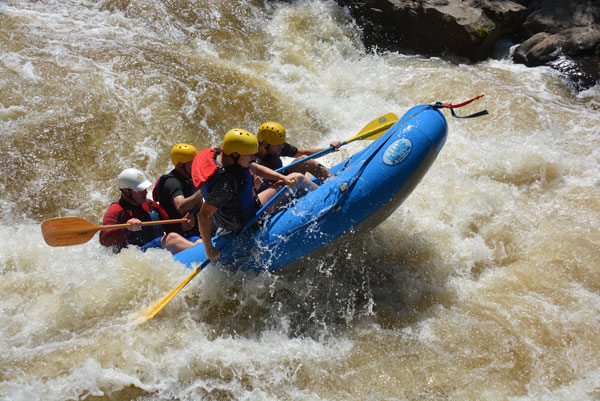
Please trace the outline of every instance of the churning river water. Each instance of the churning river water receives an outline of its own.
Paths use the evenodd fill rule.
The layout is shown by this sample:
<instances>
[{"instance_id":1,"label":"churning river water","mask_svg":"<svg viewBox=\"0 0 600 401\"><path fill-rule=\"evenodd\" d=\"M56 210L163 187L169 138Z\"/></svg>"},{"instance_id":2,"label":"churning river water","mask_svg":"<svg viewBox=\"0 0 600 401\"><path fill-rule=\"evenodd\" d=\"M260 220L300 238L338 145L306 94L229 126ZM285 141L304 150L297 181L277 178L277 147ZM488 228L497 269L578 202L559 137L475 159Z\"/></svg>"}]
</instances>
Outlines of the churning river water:
<instances>
[{"instance_id":1,"label":"churning river water","mask_svg":"<svg viewBox=\"0 0 600 401\"><path fill-rule=\"evenodd\" d=\"M332 0L290 2L198 0L0 0L0 400L593 400L600 400L600 88L574 94L559 76L547 68L529 69L509 61L507 44L494 59L476 64L364 50L357 27ZM43 243L40 222L57 216L80 216L98 224L109 203L117 198L116 177L123 168L138 167L152 179L170 170L169 150L175 143L188 142L199 148L216 146L227 130L237 127L255 131L262 122L274 119L287 127L290 141L302 147L325 147L333 140L350 139L370 120L391 111L400 116L412 106L440 101L458 103L482 93L487 96L456 112L464 115L487 108L491 115L469 120L449 119L449 137L435 164L406 202L378 228L290 276L236 273L213 267L202 272L155 318L142 325L133 324L130 317L170 291L190 273L165 251L128 249L117 255L101 247L96 237L81 246L53 248ZM322 161L329 165L366 145L358 140Z\"/></svg>"}]
</instances>

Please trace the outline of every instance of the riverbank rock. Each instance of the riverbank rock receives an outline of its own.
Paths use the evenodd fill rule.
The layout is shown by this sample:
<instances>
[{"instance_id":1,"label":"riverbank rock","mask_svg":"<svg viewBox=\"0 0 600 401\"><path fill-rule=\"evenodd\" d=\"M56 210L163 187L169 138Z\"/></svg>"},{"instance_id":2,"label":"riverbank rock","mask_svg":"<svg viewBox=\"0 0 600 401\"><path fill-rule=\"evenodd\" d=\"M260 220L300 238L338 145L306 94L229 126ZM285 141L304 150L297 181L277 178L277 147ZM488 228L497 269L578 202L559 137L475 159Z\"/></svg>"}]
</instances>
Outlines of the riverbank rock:
<instances>
[{"instance_id":1,"label":"riverbank rock","mask_svg":"<svg viewBox=\"0 0 600 401\"><path fill-rule=\"evenodd\" d=\"M548 65L565 74L570 80L577 91L585 89L600 83L600 0L594 0L362 0L337 0L338 4L347 8L362 30L364 43L368 48L413 53L450 58L455 57L478 61L491 57L500 38L509 37L518 44L513 54L513 61L531 66Z\"/></svg>"},{"instance_id":2,"label":"riverbank rock","mask_svg":"<svg viewBox=\"0 0 600 401\"><path fill-rule=\"evenodd\" d=\"M527 8L520 4L510 1L452 0L340 0L349 10L363 31L363 41L368 48L376 47L388 50L405 52L410 51L433 56L458 56L474 61L483 60L491 56L495 44L500 37L515 31L528 15Z\"/></svg>"},{"instance_id":3,"label":"riverbank rock","mask_svg":"<svg viewBox=\"0 0 600 401\"><path fill-rule=\"evenodd\" d=\"M524 40L515 50L513 54L513 61L531 66L548 65L566 74L574 84L577 89L585 89L600 83L600 1L582 0L533 0L527 5L531 11L527 18L515 33L517 37Z\"/></svg>"}]
</instances>

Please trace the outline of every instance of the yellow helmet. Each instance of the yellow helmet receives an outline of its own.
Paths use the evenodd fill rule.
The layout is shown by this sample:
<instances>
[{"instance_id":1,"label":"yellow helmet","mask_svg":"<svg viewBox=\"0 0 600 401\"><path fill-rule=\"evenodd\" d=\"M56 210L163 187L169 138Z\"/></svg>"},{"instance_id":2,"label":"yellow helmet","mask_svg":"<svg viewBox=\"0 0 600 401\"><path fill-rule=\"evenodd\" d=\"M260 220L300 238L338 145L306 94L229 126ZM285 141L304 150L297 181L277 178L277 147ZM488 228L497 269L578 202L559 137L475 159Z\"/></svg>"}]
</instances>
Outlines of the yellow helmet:
<instances>
[{"instance_id":1,"label":"yellow helmet","mask_svg":"<svg viewBox=\"0 0 600 401\"><path fill-rule=\"evenodd\" d=\"M222 149L225 155L229 155L234 152L243 155L256 154L258 151L258 142L256 136L245 130L236 128L227 132L222 143Z\"/></svg>"},{"instance_id":2,"label":"yellow helmet","mask_svg":"<svg viewBox=\"0 0 600 401\"><path fill-rule=\"evenodd\" d=\"M176 165L179 163L186 163L192 161L198 152L194 146L188 144L182 143L174 146L171 150L171 159L174 165Z\"/></svg>"},{"instance_id":3,"label":"yellow helmet","mask_svg":"<svg viewBox=\"0 0 600 401\"><path fill-rule=\"evenodd\" d=\"M286 143L286 131L284 127L280 124L275 122L265 122L259 127L257 135L258 137L258 142L261 143L264 141L271 145L280 145Z\"/></svg>"}]
</instances>

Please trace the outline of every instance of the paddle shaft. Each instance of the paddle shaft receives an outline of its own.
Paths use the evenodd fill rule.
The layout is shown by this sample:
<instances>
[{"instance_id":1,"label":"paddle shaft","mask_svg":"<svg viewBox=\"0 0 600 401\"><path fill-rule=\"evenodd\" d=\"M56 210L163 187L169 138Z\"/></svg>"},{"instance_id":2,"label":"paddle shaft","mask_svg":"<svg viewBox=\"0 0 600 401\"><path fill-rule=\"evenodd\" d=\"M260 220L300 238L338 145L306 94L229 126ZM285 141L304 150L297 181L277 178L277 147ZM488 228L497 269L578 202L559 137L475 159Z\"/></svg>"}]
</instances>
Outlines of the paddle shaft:
<instances>
[{"instance_id":1,"label":"paddle shaft","mask_svg":"<svg viewBox=\"0 0 600 401\"><path fill-rule=\"evenodd\" d=\"M373 136L381 132L390 128L398 120L393 120L386 123L368 131L364 133L342 142L341 143L340 147L350 143L356 140L368 139ZM296 161L286 166L284 166L274 171L279 173L302 163L311 159L317 158L326 154L336 149L332 146L331 146L313 154Z\"/></svg>"},{"instance_id":2,"label":"paddle shaft","mask_svg":"<svg viewBox=\"0 0 600 401\"><path fill-rule=\"evenodd\" d=\"M132 226L132 224L123 223L125 224L104 225L100 226L84 227L80 227L60 229L60 233L64 234L71 233L82 233L95 232L103 230L115 229L126 228ZM146 226L164 224L171 224L182 223L187 222L187 219L181 218L182 219L161 220L157 221L153 221L141 222L141 226Z\"/></svg>"},{"instance_id":3,"label":"paddle shaft","mask_svg":"<svg viewBox=\"0 0 600 401\"><path fill-rule=\"evenodd\" d=\"M184 223L188 220L182 217L181 219L173 219L167 220L151 221L141 222L141 226L147 226L163 224L167 224ZM125 228L133 225L131 224L125 223L123 224L105 225L96 227L96 230L105 230L110 229Z\"/></svg>"},{"instance_id":4,"label":"paddle shaft","mask_svg":"<svg viewBox=\"0 0 600 401\"><path fill-rule=\"evenodd\" d=\"M332 146L329 147L306 157L282 167L276 170L275 171L279 173L300 164L311 159L317 158L330 152L336 149ZM340 146L347 144L346 140L342 142Z\"/></svg>"},{"instance_id":5,"label":"paddle shaft","mask_svg":"<svg viewBox=\"0 0 600 401\"><path fill-rule=\"evenodd\" d=\"M112 229L123 229L131 226L129 223L100 226L94 224L81 217L59 217L43 221L41 225L42 232L44 239L49 246L66 246L82 244L88 241L94 236L97 231ZM173 224L186 222L187 219L178 219L142 222L141 225Z\"/></svg>"},{"instance_id":6,"label":"paddle shaft","mask_svg":"<svg viewBox=\"0 0 600 401\"><path fill-rule=\"evenodd\" d=\"M173 290L155 304L153 308L148 312L143 314L145 318L142 323L155 316L163 309L178 292L182 289L201 271L210 263L210 259L206 258L192 273ZM263 206L256 213L243 227L240 233L242 233L255 223L260 216L284 193L288 186L284 186ZM229 243L232 239L231 239L225 243Z\"/></svg>"}]
</instances>

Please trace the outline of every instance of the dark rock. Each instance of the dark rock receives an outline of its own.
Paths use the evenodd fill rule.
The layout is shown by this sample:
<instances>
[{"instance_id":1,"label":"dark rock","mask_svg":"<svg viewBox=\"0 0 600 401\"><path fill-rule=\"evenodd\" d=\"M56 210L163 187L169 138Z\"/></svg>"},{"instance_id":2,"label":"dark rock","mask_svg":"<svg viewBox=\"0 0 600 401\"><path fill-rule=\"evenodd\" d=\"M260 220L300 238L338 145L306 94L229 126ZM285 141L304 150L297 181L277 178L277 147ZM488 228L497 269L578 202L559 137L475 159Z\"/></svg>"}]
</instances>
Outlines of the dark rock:
<instances>
[{"instance_id":1,"label":"dark rock","mask_svg":"<svg viewBox=\"0 0 600 401\"><path fill-rule=\"evenodd\" d=\"M519 28L517 32L521 37L526 38L540 32L558 33L566 29L577 27L589 28L591 30L597 30L600 14L600 2L597 0L532 0L528 6L530 12L527 18Z\"/></svg>"},{"instance_id":2,"label":"dark rock","mask_svg":"<svg viewBox=\"0 0 600 401\"><path fill-rule=\"evenodd\" d=\"M533 48L539 45L545 41L551 34L545 32L541 32L534 35L528 39L516 48L513 54L513 59L515 62L530 65L534 64L532 60L528 60L528 56L530 55Z\"/></svg>"},{"instance_id":3,"label":"dark rock","mask_svg":"<svg viewBox=\"0 0 600 401\"><path fill-rule=\"evenodd\" d=\"M599 83L600 71L600 56L582 57L573 57L563 56L548 63L549 66L560 72L567 77L571 87L577 92L591 88Z\"/></svg>"},{"instance_id":4,"label":"dark rock","mask_svg":"<svg viewBox=\"0 0 600 401\"><path fill-rule=\"evenodd\" d=\"M583 56L589 54L593 54L595 50L600 42L600 31L596 32L580 27L567 29L558 33L552 34L545 32L541 32L534 35L516 48L513 58L515 62L523 63L529 66L535 66L544 65L562 56Z\"/></svg>"},{"instance_id":5,"label":"dark rock","mask_svg":"<svg viewBox=\"0 0 600 401\"><path fill-rule=\"evenodd\" d=\"M393 51L410 51L428 55L447 56L453 55L477 61L490 57L497 41L501 36L513 32L516 28L527 17L527 8L512 1L460 0L337 0L342 4L348 6L351 14L363 30L363 41L368 48L376 47Z\"/></svg>"},{"instance_id":6,"label":"dark rock","mask_svg":"<svg viewBox=\"0 0 600 401\"><path fill-rule=\"evenodd\" d=\"M531 66L548 65L567 75L577 90L586 89L600 82L598 62L600 58L600 0L372 0L337 0L338 4L346 6L362 30L364 44L370 48L446 57L458 56L473 61L480 61L492 56L495 45L502 36L509 36L521 43L513 53L513 61Z\"/></svg>"},{"instance_id":7,"label":"dark rock","mask_svg":"<svg viewBox=\"0 0 600 401\"><path fill-rule=\"evenodd\" d=\"M516 32L517 37L528 38L516 48L513 54L513 61L531 66L548 65L564 74L573 83L575 90L582 90L592 87L600 82L600 69L597 64L600 59L600 1L582 0L534 0L528 5L532 11Z\"/></svg>"}]
</instances>

